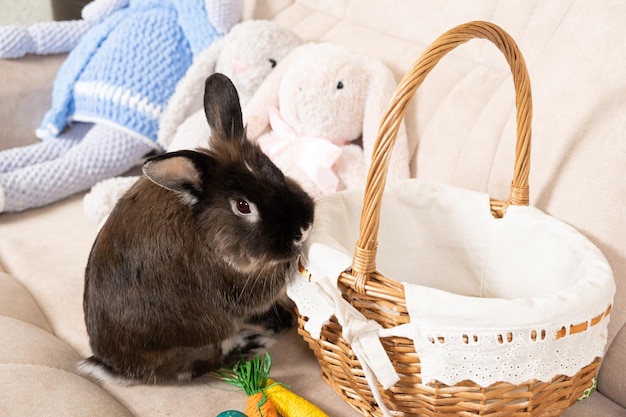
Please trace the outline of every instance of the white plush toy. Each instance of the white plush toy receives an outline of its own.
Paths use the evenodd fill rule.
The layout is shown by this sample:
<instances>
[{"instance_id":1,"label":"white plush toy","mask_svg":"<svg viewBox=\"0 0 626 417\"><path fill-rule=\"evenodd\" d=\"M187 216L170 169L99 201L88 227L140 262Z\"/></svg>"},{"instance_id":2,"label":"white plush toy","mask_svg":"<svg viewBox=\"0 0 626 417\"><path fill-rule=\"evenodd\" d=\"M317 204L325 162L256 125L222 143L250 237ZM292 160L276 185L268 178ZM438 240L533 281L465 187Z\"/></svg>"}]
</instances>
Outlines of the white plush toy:
<instances>
[{"instance_id":1,"label":"white plush toy","mask_svg":"<svg viewBox=\"0 0 626 417\"><path fill-rule=\"evenodd\" d=\"M166 108L159 127L158 142L169 151L184 149L192 149L198 146L207 146L209 131L203 108L204 81L211 73L218 72L228 76L236 87L242 106L245 106L260 85L277 64L293 49L304 42L293 32L272 21L260 20L249 20L235 25L228 34L203 52L178 85Z\"/></svg>"},{"instance_id":2,"label":"white plush toy","mask_svg":"<svg viewBox=\"0 0 626 417\"><path fill-rule=\"evenodd\" d=\"M203 110L204 81L212 73L219 72L228 76L233 82L239 94L242 105L246 104L255 91L267 76L288 53L303 42L296 34L274 22L263 20L248 20L234 26L229 33L200 53L176 87L175 91L164 110L159 123L158 142L163 149L170 151L208 146L208 140L210 133ZM86 216L95 224L102 224L119 198L128 190L138 177L116 177L97 183L83 199L83 208Z\"/></svg>"},{"instance_id":3,"label":"white plush toy","mask_svg":"<svg viewBox=\"0 0 626 417\"><path fill-rule=\"evenodd\" d=\"M343 189L364 185L379 124L397 84L391 70L379 60L355 53L340 45L328 43L309 43L294 49L263 82L243 112L249 137L257 140L264 151L285 174L297 179L310 194L315 198ZM388 178L392 180L409 177L409 161L406 131L402 124L391 159Z\"/></svg>"}]
</instances>

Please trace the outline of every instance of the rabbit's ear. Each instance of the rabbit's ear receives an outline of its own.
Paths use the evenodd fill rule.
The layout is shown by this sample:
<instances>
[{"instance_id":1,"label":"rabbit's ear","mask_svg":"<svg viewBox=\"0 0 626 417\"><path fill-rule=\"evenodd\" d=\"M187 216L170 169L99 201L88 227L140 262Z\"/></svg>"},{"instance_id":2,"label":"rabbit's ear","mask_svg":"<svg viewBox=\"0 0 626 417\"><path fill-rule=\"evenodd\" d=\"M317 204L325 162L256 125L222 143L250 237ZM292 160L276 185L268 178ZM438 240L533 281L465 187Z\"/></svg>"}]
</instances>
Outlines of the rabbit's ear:
<instances>
[{"instance_id":1,"label":"rabbit's ear","mask_svg":"<svg viewBox=\"0 0 626 417\"><path fill-rule=\"evenodd\" d=\"M370 164L374 145L382 118L392 100L397 84L396 80L390 69L383 63L376 59L366 58L363 66L369 70L370 80L364 112L363 127L363 147L368 169ZM409 154L407 134L404 119L400 126L391 157L387 176L392 179L409 178Z\"/></svg>"},{"instance_id":2,"label":"rabbit's ear","mask_svg":"<svg viewBox=\"0 0 626 417\"><path fill-rule=\"evenodd\" d=\"M297 60L299 56L306 52L308 44L304 44L295 48L285 56L269 74L264 80L243 110L243 114L245 122L248 138L253 141L255 140L268 129L269 125L268 109L271 107L279 107L278 101L280 85L285 72L293 62Z\"/></svg>"},{"instance_id":3,"label":"rabbit's ear","mask_svg":"<svg viewBox=\"0 0 626 417\"><path fill-rule=\"evenodd\" d=\"M161 155L148 159L143 166L143 173L147 177L154 183L166 189L176 192L181 196L184 203L190 204L194 204L203 193L205 177L208 173L212 172L216 163L212 158L205 154L188 150L182 150Z\"/></svg>"},{"instance_id":4,"label":"rabbit's ear","mask_svg":"<svg viewBox=\"0 0 626 417\"><path fill-rule=\"evenodd\" d=\"M235 143L245 139L245 131L243 126L242 115L238 94L235 87L230 79L224 75L219 73L215 73L208 77L205 82L204 109L208 124L211 129L211 145L217 145L220 143Z\"/></svg>"},{"instance_id":5,"label":"rabbit's ear","mask_svg":"<svg viewBox=\"0 0 626 417\"><path fill-rule=\"evenodd\" d=\"M158 142L164 149L168 149L178 127L189 117L197 111L201 109L203 104L203 85L207 75L215 72L215 67L225 43L228 37L222 37L212 44L198 55L183 77L176 86L174 93L169 100L160 119L158 138Z\"/></svg>"}]
</instances>

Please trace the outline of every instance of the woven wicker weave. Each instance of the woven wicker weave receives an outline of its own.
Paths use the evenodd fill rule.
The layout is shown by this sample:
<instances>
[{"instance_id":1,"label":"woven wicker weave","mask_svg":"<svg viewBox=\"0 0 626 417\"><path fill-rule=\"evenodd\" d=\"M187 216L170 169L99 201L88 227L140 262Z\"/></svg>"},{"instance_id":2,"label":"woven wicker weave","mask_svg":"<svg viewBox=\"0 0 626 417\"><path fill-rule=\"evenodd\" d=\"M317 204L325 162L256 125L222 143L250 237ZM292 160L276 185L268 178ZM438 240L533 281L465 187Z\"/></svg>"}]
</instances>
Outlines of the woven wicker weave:
<instances>
[{"instance_id":1,"label":"woven wicker weave","mask_svg":"<svg viewBox=\"0 0 626 417\"><path fill-rule=\"evenodd\" d=\"M386 277L376 270L376 256L381 204L389 159L399 127L409 103L418 87L430 71L448 51L474 38L486 39L494 43L505 56L512 72L516 96L517 118L517 141L513 179L508 201L492 200L491 213L498 218L504 216L509 205L529 205L528 180L530 161L532 103L529 78L524 60L516 44L508 34L495 25L485 22L472 22L457 27L440 36L421 56L400 82L390 106L381 123L367 181L360 226L360 235L353 257L351 269L341 274L338 283L344 297L366 317L374 320L386 329L409 322L402 285L391 278ZM584 390L590 386L600 364L599 357L572 377L557 376L550 382L529 381L518 385L500 382L484 388L468 381L452 386L436 383L422 383L420 361L412 340L398 337L380 339L401 380L385 392L379 385L385 405L397 416L559 416L581 396ZM303 329L307 317L299 317L299 332L309 344L321 364L323 377L338 395L364 416L381 416L362 368L351 347L342 337L342 329L335 319L323 327L320 340L314 339ZM597 322L609 314L609 310L601 317L593 319Z\"/></svg>"}]
</instances>

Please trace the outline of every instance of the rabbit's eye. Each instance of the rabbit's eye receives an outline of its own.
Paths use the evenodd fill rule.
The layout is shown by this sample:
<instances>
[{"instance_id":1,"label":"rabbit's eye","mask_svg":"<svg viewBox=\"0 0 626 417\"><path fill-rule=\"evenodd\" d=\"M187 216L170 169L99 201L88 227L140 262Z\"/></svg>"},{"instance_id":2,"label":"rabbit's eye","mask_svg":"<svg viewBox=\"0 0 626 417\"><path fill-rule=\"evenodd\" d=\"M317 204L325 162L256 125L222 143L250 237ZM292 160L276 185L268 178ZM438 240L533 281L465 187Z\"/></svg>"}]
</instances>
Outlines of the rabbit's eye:
<instances>
[{"instance_id":1,"label":"rabbit's eye","mask_svg":"<svg viewBox=\"0 0 626 417\"><path fill-rule=\"evenodd\" d=\"M273 68L277 65L277 61L274 59L270 58L269 61L271 65L272 69Z\"/></svg>"},{"instance_id":2,"label":"rabbit's eye","mask_svg":"<svg viewBox=\"0 0 626 417\"><path fill-rule=\"evenodd\" d=\"M247 221L254 223L258 222L260 218L258 210L255 204L243 198L240 197L230 198L230 203L232 211L236 214L242 217Z\"/></svg>"},{"instance_id":3,"label":"rabbit's eye","mask_svg":"<svg viewBox=\"0 0 626 417\"><path fill-rule=\"evenodd\" d=\"M344 87L344 85L342 81L339 81L336 86L337 89L343 89Z\"/></svg>"},{"instance_id":4,"label":"rabbit's eye","mask_svg":"<svg viewBox=\"0 0 626 417\"><path fill-rule=\"evenodd\" d=\"M236 202L236 208L239 213L244 214L250 214L251 212L250 206L248 202L247 201L242 199L238 199Z\"/></svg>"}]
</instances>

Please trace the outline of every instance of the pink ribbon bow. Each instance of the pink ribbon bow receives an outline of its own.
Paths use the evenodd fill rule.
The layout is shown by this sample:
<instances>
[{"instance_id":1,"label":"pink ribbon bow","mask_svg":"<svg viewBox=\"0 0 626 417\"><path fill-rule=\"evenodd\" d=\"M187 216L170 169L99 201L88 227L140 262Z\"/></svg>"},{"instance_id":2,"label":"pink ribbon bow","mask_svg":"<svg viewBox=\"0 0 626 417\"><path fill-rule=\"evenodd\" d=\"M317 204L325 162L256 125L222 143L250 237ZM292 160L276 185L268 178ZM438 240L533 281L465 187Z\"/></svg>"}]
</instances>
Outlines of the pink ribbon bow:
<instances>
[{"instance_id":1,"label":"pink ribbon bow","mask_svg":"<svg viewBox=\"0 0 626 417\"><path fill-rule=\"evenodd\" d=\"M325 195L336 191L339 184L339 179L333 171L332 167L342 153L342 149L330 139L310 136L300 136L294 130L281 116L279 110L273 106L268 109L270 125L272 129L272 134L265 137L258 143L266 155L274 162L288 147L293 153L295 163L302 169L305 174Z\"/></svg>"}]
</instances>

